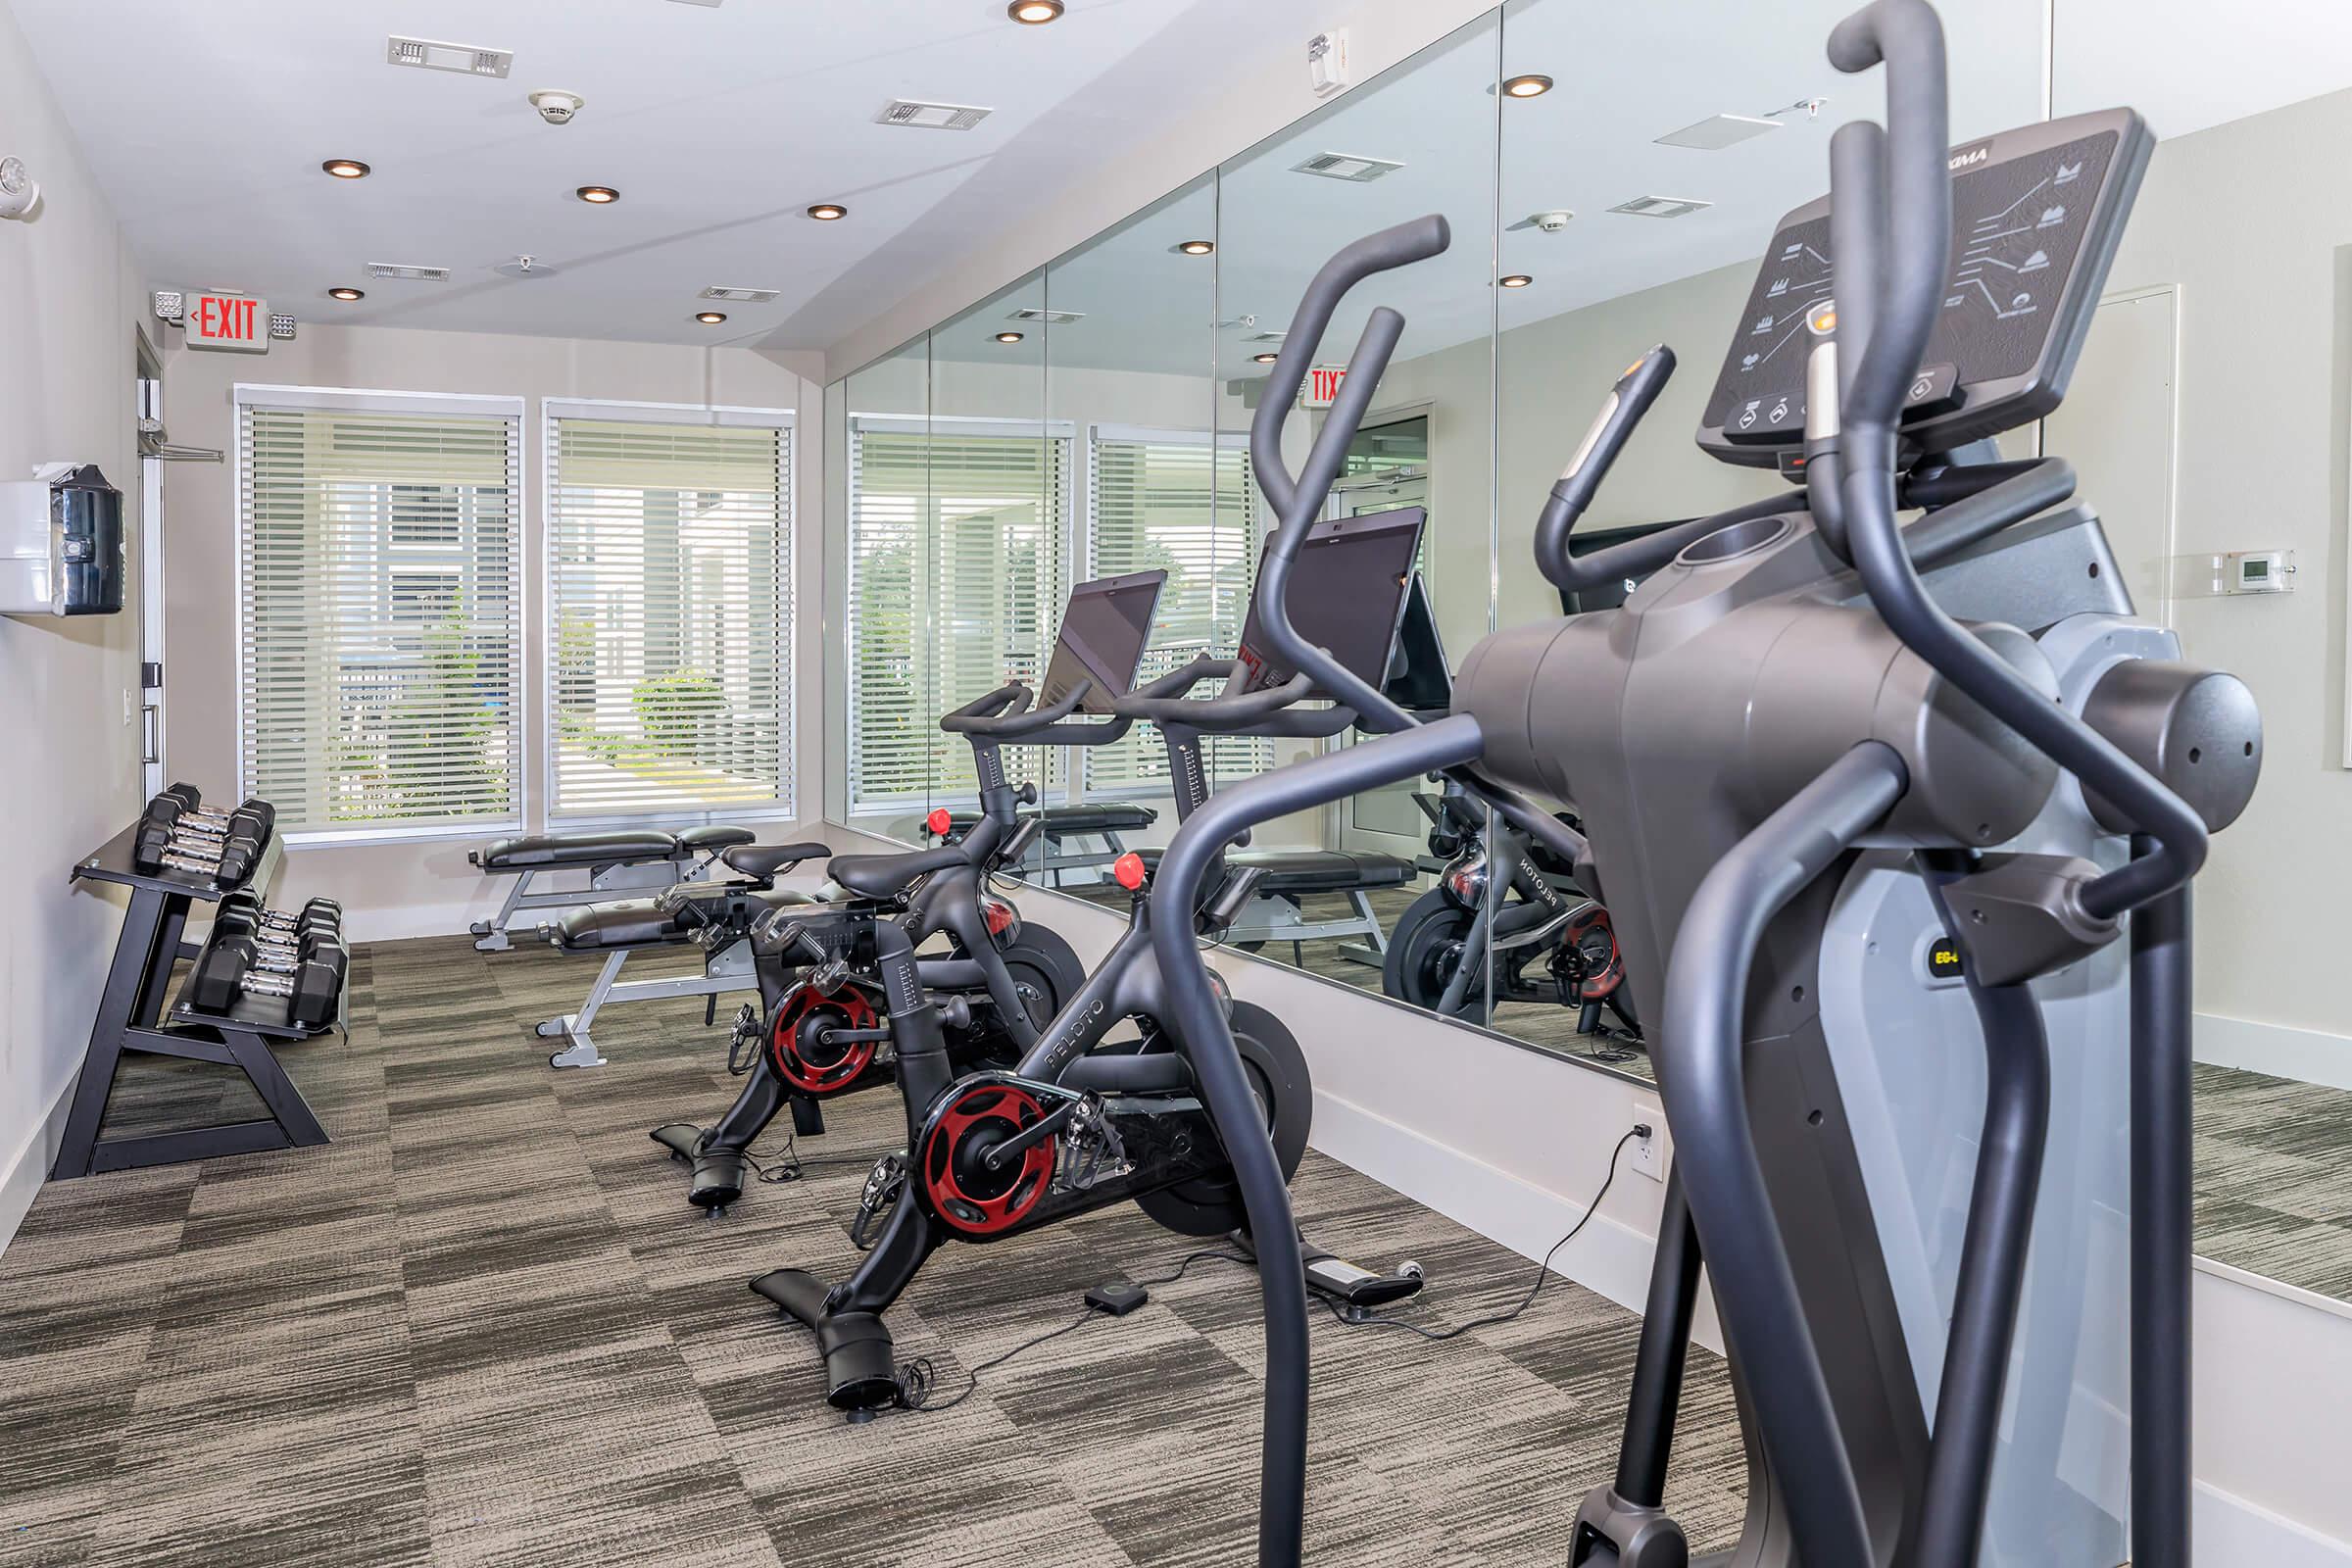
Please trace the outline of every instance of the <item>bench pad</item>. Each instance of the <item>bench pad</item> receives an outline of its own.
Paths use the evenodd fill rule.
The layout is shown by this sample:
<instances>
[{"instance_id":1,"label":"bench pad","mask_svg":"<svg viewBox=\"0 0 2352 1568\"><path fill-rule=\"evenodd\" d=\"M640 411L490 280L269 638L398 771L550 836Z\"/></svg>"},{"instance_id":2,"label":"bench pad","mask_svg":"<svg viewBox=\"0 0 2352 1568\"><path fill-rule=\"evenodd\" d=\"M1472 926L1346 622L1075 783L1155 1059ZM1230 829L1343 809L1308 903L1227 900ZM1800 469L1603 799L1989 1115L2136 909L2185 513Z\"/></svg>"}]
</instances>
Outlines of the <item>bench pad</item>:
<instances>
[{"instance_id":1,"label":"bench pad","mask_svg":"<svg viewBox=\"0 0 2352 1568\"><path fill-rule=\"evenodd\" d=\"M676 843L681 850L700 853L754 843L757 835L750 829L742 826L713 824L682 830L675 835Z\"/></svg>"},{"instance_id":2,"label":"bench pad","mask_svg":"<svg viewBox=\"0 0 2352 1568\"><path fill-rule=\"evenodd\" d=\"M618 862L627 863L675 858L683 853L677 836L653 829L610 833L530 835L498 840L472 857L485 872L494 874L536 869L586 867Z\"/></svg>"},{"instance_id":3,"label":"bench pad","mask_svg":"<svg viewBox=\"0 0 2352 1568\"><path fill-rule=\"evenodd\" d=\"M1158 817L1153 808L1130 803L1074 803L1024 809L1018 814L1023 818L1040 817L1049 835L1137 831L1151 827ZM951 814L951 835L968 830L980 820L979 812L967 811Z\"/></svg>"},{"instance_id":4,"label":"bench pad","mask_svg":"<svg viewBox=\"0 0 2352 1568\"><path fill-rule=\"evenodd\" d=\"M1258 893L1302 896L1346 893L1402 886L1411 880L1415 867L1401 858L1379 853L1298 849L1235 852L1227 857L1229 865L1259 867L1262 873L1257 885ZM1138 852L1155 871L1159 853L1154 848Z\"/></svg>"}]
</instances>

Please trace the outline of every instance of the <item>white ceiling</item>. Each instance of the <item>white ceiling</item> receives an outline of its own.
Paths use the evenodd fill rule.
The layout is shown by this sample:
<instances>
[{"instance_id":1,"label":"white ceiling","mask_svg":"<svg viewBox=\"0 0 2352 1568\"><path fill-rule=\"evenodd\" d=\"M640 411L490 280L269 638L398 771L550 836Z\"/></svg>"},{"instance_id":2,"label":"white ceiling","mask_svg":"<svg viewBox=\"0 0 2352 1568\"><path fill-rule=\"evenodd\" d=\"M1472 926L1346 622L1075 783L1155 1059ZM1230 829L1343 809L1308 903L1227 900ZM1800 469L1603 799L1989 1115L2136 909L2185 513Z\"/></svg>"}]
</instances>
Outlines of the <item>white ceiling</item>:
<instances>
[{"instance_id":1,"label":"white ceiling","mask_svg":"<svg viewBox=\"0 0 2352 1568\"><path fill-rule=\"evenodd\" d=\"M1018 219L1024 204L1091 172L1168 118L1234 55L1294 48L1350 0L1072 0L1064 20L1041 28L1011 24L1002 0L728 0L716 8L650 0L8 0L144 267L156 283L242 288L306 320L820 349L946 264L958 244ZM387 66L386 37L398 34L513 50L513 74L505 81ZM892 95L987 106L996 113L969 133L900 129L870 123ZM690 321L700 288L711 283L780 288L773 305L725 305L732 319L716 330ZM540 86L580 92L587 106L571 125L546 125L524 100ZM365 264L380 261L449 266L446 284L369 280ZM357 183L328 179L318 167L330 156L368 161L376 172ZM557 273L520 283L491 270L523 252ZM618 187L620 203L591 208L571 194L584 183ZM804 208L830 199L852 206L846 222L808 221ZM368 289L356 307L326 300L330 285Z\"/></svg>"},{"instance_id":2,"label":"white ceiling","mask_svg":"<svg viewBox=\"0 0 2352 1568\"><path fill-rule=\"evenodd\" d=\"M0 0L11 5L155 282L247 288L302 319L821 349L1065 185L1105 168L1240 59L1262 60L1345 17L1352 0L1072 0L1067 18L1044 29L1012 26L1000 0ZM1824 188L1828 132L1881 103L1880 77L1842 78L1823 62L1823 36L1853 0L1513 0L1501 26L1491 19L1229 165L1215 192L1203 185L1063 259L1025 291L1090 318L1054 335L1054 363L1200 373L1202 323L1251 314L1278 327L1322 257L1355 234L1432 210L1453 219L1455 248L1378 290L1408 314L1407 356L1582 306L1754 256L1777 216ZM2168 137L2352 84L2352 0L2232 0L2220 26L2211 0L2055 0L2048 41L2058 112L2132 102ZM1946 0L1956 138L2036 117L2042 100L2045 0ZM514 75L502 81L386 67L383 40L392 32L514 49ZM1818 94L1824 114L1716 153L1657 146L1653 138L1718 111L1757 116ZM891 95L990 105L997 113L968 134L890 129L869 122ZM1533 273L1536 286L1492 297L1486 234L1497 205L1507 220L1559 206L1579 214L1562 233L1506 232L1499 270ZM1300 176L1290 166L1322 150L1393 158L1405 169L1365 186ZM709 282L781 288L773 305L733 305L717 330L688 320ZM1715 205L1679 220L1623 218L1604 209L1642 193L1701 198ZM541 85L583 92L588 107L571 126L545 126L523 100ZM1555 91L1497 107L1490 88L1497 69L1554 75ZM368 280L370 260L449 265L447 284ZM994 303L934 352L984 359ZM1171 253L1215 212L1221 251L1212 264ZM365 158L377 172L353 184L318 172L327 156ZM1251 373L1238 327L1219 332L1220 373ZM519 283L491 270L524 251L559 274ZM592 209L570 195L584 182L620 187L620 204ZM816 224L801 214L819 199L850 203L849 221ZM334 306L322 291L345 281L369 290L361 306Z\"/></svg>"}]
</instances>

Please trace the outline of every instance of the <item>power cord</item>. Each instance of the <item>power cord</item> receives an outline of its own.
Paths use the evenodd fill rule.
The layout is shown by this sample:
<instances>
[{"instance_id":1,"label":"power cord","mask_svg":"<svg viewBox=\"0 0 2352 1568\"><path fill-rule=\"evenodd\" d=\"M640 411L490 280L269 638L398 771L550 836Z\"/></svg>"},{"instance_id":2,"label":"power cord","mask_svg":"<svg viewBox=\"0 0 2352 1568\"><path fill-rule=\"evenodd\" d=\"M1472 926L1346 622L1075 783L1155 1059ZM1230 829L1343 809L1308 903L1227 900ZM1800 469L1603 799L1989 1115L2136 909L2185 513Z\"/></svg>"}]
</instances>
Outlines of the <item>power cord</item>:
<instances>
[{"instance_id":1,"label":"power cord","mask_svg":"<svg viewBox=\"0 0 2352 1568\"><path fill-rule=\"evenodd\" d=\"M797 1135L787 1132L785 1146L779 1151L745 1150L745 1158L762 1184L781 1185L804 1179L810 1171L828 1168L846 1168L873 1164L869 1156L853 1155L805 1157L797 1152Z\"/></svg>"},{"instance_id":2,"label":"power cord","mask_svg":"<svg viewBox=\"0 0 2352 1568\"><path fill-rule=\"evenodd\" d=\"M965 1386L945 1402L929 1402L936 1388L937 1369L930 1357L918 1356L901 1364L896 1407L908 1412L941 1413L966 1401L979 1388L981 1374L1002 1366L1041 1345L1073 1333L1092 1319L1111 1314L1090 1303L1072 1321L1037 1336L969 1370ZM1147 1290L1176 1283L1184 1277L1194 1263L1206 1260L1220 1260L1248 1266L1251 1260L1238 1253L1206 1249L1185 1255L1172 1273L1132 1283Z\"/></svg>"},{"instance_id":3,"label":"power cord","mask_svg":"<svg viewBox=\"0 0 2352 1568\"><path fill-rule=\"evenodd\" d=\"M1575 1225L1547 1250L1539 1263L1534 1280L1522 1298L1508 1310L1476 1318L1444 1330L1432 1330L1402 1319L1365 1310L1353 1316L1344 1314L1338 1302L1325 1298L1335 1320L1348 1327L1383 1327L1406 1331L1434 1344L1456 1339L1477 1329L1510 1323L1532 1307L1548 1278L1550 1259L1588 1225L1614 1182L1623 1149L1635 1139L1649 1136L1652 1130L1647 1124L1638 1123L1621 1138L1613 1149L1606 1177Z\"/></svg>"}]
</instances>

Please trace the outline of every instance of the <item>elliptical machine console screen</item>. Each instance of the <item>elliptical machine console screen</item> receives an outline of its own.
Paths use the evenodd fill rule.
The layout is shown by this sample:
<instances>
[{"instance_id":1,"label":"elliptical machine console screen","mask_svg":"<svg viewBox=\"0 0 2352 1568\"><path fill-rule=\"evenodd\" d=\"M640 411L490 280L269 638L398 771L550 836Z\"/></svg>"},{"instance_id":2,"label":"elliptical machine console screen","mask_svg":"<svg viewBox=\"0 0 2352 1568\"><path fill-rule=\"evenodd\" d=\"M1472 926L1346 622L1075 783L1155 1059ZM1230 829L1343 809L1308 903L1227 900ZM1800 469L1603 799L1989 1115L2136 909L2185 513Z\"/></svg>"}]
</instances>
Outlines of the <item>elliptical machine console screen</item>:
<instances>
[{"instance_id":1,"label":"elliptical machine console screen","mask_svg":"<svg viewBox=\"0 0 2352 1568\"><path fill-rule=\"evenodd\" d=\"M1300 547L1290 580L1289 612L1294 629L1311 645L1326 649L1345 668L1377 690L1387 674L1425 520L1426 510L1416 507L1316 522ZM1298 673L1265 640L1254 599L1237 654L1239 692L1251 692L1281 685ZM1266 554L1262 551L1258 570L1263 573ZM1310 695L1327 699L1330 694L1317 690Z\"/></svg>"},{"instance_id":2,"label":"elliptical machine console screen","mask_svg":"<svg viewBox=\"0 0 2352 1568\"><path fill-rule=\"evenodd\" d=\"M1040 693L1040 706L1050 706L1065 697L1083 678L1094 683L1077 710L1095 714L1110 713L1113 701L1129 692L1139 668L1166 573L1157 569L1081 583L1072 591Z\"/></svg>"},{"instance_id":3,"label":"elliptical machine console screen","mask_svg":"<svg viewBox=\"0 0 2352 1568\"><path fill-rule=\"evenodd\" d=\"M2084 240L2111 251L2121 228L2107 217L2134 194L2154 140L2135 112L2118 109L2032 125L1952 148L1952 255L1940 314L1906 400L1905 434L1917 451L1946 451L2036 418L2060 403L2111 254L2085 255ZM1702 448L1735 465L1772 466L1805 439L1809 318L1836 298L1828 197L1788 213L1771 242L1705 412L1697 439Z\"/></svg>"}]
</instances>

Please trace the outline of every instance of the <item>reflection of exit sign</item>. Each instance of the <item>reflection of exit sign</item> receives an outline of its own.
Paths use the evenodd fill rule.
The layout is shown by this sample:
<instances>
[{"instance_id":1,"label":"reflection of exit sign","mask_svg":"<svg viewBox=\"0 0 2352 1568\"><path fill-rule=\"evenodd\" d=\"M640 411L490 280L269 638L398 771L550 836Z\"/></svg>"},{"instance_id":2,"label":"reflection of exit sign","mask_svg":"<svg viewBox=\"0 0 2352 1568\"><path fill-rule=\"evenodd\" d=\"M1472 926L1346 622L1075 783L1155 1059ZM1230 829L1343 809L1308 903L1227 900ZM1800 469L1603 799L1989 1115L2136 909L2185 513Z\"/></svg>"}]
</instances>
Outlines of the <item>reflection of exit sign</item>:
<instances>
[{"instance_id":1,"label":"reflection of exit sign","mask_svg":"<svg viewBox=\"0 0 2352 1568\"><path fill-rule=\"evenodd\" d=\"M1309 409L1330 408L1347 373L1346 367L1317 367L1310 369L1303 391L1302 406Z\"/></svg>"},{"instance_id":2,"label":"reflection of exit sign","mask_svg":"<svg viewBox=\"0 0 2352 1568\"><path fill-rule=\"evenodd\" d=\"M260 354L267 352L270 320L265 301L243 296L192 293L185 299L182 319L189 348Z\"/></svg>"}]
</instances>

